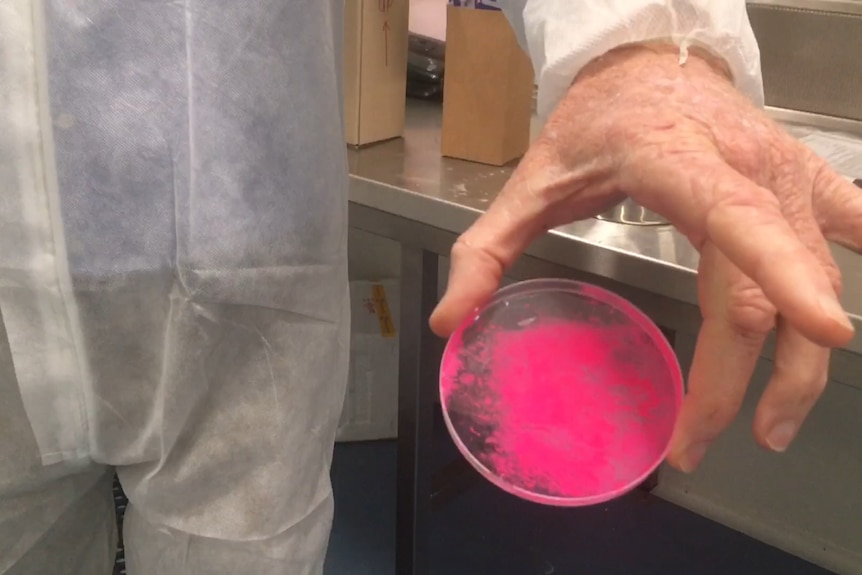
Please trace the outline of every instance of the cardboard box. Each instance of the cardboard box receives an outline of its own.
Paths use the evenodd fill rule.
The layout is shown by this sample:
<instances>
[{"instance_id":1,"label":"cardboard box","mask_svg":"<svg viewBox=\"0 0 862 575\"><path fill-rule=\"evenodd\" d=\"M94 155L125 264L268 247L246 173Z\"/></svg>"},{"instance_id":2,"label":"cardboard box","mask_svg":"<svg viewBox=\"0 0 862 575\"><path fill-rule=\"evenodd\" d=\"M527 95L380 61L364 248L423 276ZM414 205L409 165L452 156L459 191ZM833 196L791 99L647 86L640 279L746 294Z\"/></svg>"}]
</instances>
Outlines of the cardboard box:
<instances>
[{"instance_id":1,"label":"cardboard box","mask_svg":"<svg viewBox=\"0 0 862 575\"><path fill-rule=\"evenodd\" d=\"M364 441L397 438L398 406L398 381L399 341L398 336L400 296L400 280L394 279L379 282L357 281L350 282L351 309L351 338L349 383L336 437L339 442Z\"/></svg>"},{"instance_id":2,"label":"cardboard box","mask_svg":"<svg viewBox=\"0 0 862 575\"><path fill-rule=\"evenodd\" d=\"M348 145L359 146L399 137L403 134L405 118L408 44L409 0L345 0L344 38L344 65L343 69L344 87L345 137Z\"/></svg>"},{"instance_id":3,"label":"cardboard box","mask_svg":"<svg viewBox=\"0 0 862 575\"><path fill-rule=\"evenodd\" d=\"M534 75L530 59L518 44L516 37L504 14L499 11L451 6L447 7L446 64L441 141L441 152L444 156L500 166L521 157L530 145L530 128Z\"/></svg>"}]
</instances>

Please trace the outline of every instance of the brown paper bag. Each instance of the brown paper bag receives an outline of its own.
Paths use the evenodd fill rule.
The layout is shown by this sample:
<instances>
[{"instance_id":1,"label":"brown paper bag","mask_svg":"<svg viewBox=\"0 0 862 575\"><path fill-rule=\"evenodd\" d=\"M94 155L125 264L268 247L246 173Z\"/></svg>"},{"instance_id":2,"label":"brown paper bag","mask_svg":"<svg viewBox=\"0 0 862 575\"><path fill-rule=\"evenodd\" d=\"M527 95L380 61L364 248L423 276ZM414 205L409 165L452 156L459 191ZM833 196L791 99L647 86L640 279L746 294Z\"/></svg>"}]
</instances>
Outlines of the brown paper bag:
<instances>
[{"instance_id":1,"label":"brown paper bag","mask_svg":"<svg viewBox=\"0 0 862 575\"><path fill-rule=\"evenodd\" d=\"M519 46L513 30L502 12L449 6L447 14L446 55L441 151L444 156L494 165L502 165L522 156L530 144L530 127L534 73L528 56Z\"/></svg>"},{"instance_id":2,"label":"brown paper bag","mask_svg":"<svg viewBox=\"0 0 862 575\"><path fill-rule=\"evenodd\" d=\"M350 145L359 146L402 136L405 122L409 0L345 0L344 42L344 105L346 142Z\"/></svg>"}]
</instances>

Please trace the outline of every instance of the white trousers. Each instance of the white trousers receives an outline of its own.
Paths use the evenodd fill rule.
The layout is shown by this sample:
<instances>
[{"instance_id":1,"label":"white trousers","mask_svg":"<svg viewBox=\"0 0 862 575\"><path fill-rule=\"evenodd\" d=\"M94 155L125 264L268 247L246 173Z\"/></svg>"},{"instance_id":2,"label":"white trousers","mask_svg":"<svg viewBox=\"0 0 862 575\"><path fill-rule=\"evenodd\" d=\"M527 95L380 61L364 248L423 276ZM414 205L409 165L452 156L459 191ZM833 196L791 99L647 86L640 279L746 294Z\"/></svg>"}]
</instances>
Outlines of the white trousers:
<instances>
[{"instance_id":1,"label":"white trousers","mask_svg":"<svg viewBox=\"0 0 862 575\"><path fill-rule=\"evenodd\" d=\"M255 401L243 399L244 390L254 397L256 388L244 389L241 377L211 382L209 393L200 397L176 443L157 459L115 466L131 501L126 513L124 537L128 575L209 575L246 573L256 575L319 575L322 571L333 513L333 501L329 477L332 444L344 390L343 368L333 370L331 385L295 386L281 399L282 409L294 415L294 427L307 427L279 438L267 424L267 414L247 408ZM88 461L77 464L44 465L18 390L8 346L0 322L0 573L7 575L111 575L117 539L111 480L116 461ZM318 447L314 458L306 445L300 450L303 470L289 468L297 453L285 439L299 435ZM115 394L142 396L119 386ZM295 415L305 410L315 413L312 419ZM207 422L217 420L223 433ZM109 449L99 457L111 459ZM129 453L119 445L117 453ZM152 408L139 404L142 412Z\"/></svg>"}]
</instances>

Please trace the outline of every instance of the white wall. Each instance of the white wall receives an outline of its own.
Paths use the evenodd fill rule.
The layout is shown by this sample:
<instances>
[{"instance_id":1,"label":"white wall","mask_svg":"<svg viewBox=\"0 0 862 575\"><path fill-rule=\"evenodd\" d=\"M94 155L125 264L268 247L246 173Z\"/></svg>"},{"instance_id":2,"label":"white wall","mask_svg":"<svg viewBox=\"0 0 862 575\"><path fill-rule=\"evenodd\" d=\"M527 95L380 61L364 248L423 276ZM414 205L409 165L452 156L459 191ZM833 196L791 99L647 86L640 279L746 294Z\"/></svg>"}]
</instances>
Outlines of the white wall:
<instances>
[{"instance_id":1,"label":"white wall","mask_svg":"<svg viewBox=\"0 0 862 575\"><path fill-rule=\"evenodd\" d=\"M446 20L446 12L447 0L410 0L409 30L414 33L435 38L441 40L445 40Z\"/></svg>"}]
</instances>

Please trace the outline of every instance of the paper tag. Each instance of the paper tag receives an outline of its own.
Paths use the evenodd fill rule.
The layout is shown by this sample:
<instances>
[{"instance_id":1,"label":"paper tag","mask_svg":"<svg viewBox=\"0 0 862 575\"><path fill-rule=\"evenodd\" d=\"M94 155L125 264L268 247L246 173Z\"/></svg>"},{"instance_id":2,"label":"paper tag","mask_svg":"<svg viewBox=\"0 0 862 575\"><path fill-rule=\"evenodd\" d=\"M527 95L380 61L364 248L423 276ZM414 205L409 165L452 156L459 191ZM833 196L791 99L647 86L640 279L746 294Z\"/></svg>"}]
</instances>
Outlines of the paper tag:
<instances>
[{"instance_id":1,"label":"paper tag","mask_svg":"<svg viewBox=\"0 0 862 575\"><path fill-rule=\"evenodd\" d=\"M372 289L372 298L378 320L380 324L381 334L384 338L392 338L396 337L396 331L389 307L384 286L380 284L373 284Z\"/></svg>"}]
</instances>

